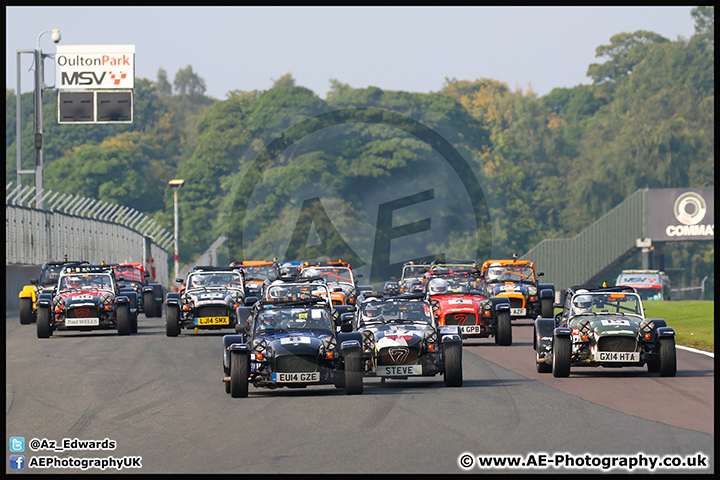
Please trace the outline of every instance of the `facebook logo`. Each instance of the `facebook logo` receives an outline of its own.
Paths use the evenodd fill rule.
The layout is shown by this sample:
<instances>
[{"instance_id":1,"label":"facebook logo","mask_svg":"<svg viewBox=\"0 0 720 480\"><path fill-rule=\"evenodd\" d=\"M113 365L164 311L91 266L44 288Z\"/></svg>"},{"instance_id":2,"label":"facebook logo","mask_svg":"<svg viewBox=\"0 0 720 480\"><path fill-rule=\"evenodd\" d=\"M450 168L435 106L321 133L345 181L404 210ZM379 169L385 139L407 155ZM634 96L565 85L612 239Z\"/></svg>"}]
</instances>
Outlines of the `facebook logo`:
<instances>
[{"instance_id":1,"label":"facebook logo","mask_svg":"<svg viewBox=\"0 0 720 480\"><path fill-rule=\"evenodd\" d=\"M24 459L24 455L11 455L10 458L10 469L13 470L24 470L25 461Z\"/></svg>"},{"instance_id":2,"label":"facebook logo","mask_svg":"<svg viewBox=\"0 0 720 480\"><path fill-rule=\"evenodd\" d=\"M10 437L10 451L15 452L23 452L25 448L25 442L24 437Z\"/></svg>"}]
</instances>

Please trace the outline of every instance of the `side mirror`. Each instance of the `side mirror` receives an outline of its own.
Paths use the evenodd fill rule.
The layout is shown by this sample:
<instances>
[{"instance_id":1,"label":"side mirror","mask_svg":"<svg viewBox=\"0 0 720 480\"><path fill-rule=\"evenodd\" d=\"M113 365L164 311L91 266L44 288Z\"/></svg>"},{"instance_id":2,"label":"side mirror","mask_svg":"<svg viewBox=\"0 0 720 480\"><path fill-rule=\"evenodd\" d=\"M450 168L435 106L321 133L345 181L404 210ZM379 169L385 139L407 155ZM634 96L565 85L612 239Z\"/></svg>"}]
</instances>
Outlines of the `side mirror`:
<instances>
[{"instance_id":1,"label":"side mirror","mask_svg":"<svg viewBox=\"0 0 720 480\"><path fill-rule=\"evenodd\" d=\"M39 283L39 279L31 279L30 282L31 284L36 285Z\"/></svg>"},{"instance_id":2,"label":"side mirror","mask_svg":"<svg viewBox=\"0 0 720 480\"><path fill-rule=\"evenodd\" d=\"M184 279L180 278L176 278L175 281L176 282L182 284L184 284Z\"/></svg>"},{"instance_id":3,"label":"side mirror","mask_svg":"<svg viewBox=\"0 0 720 480\"><path fill-rule=\"evenodd\" d=\"M258 297L254 296L249 296L244 299L244 304L247 305L253 305L258 301Z\"/></svg>"},{"instance_id":4,"label":"side mirror","mask_svg":"<svg viewBox=\"0 0 720 480\"><path fill-rule=\"evenodd\" d=\"M145 272L144 275L145 278L149 278L150 276L149 272Z\"/></svg>"},{"instance_id":5,"label":"side mirror","mask_svg":"<svg viewBox=\"0 0 720 480\"><path fill-rule=\"evenodd\" d=\"M537 272L536 275L538 277L544 276L544 272Z\"/></svg>"},{"instance_id":6,"label":"side mirror","mask_svg":"<svg viewBox=\"0 0 720 480\"><path fill-rule=\"evenodd\" d=\"M353 276L355 276L355 278L363 278L363 275L361 274L357 274Z\"/></svg>"}]
</instances>

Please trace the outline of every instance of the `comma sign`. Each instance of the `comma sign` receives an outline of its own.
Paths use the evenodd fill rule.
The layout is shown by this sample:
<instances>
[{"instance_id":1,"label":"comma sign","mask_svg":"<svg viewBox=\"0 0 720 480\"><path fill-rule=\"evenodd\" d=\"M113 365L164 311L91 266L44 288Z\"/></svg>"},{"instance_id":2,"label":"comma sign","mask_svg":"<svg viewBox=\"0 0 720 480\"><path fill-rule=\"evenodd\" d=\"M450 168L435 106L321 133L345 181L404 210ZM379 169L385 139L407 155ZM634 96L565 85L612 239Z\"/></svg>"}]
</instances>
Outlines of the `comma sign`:
<instances>
[{"instance_id":1,"label":"comma sign","mask_svg":"<svg viewBox=\"0 0 720 480\"><path fill-rule=\"evenodd\" d=\"M648 236L654 241L714 240L714 188L675 188L673 189L649 189L647 198L648 208Z\"/></svg>"},{"instance_id":2,"label":"comma sign","mask_svg":"<svg viewBox=\"0 0 720 480\"><path fill-rule=\"evenodd\" d=\"M338 260L348 261L355 271L364 271L362 284L377 284L399 274L403 263L410 260L420 261L446 258L476 260L490 255L488 238L491 234L491 220L486 198L477 177L462 155L442 135L420 122L395 112L373 108L346 108L311 117L293 126L274 139L254 158L234 194L227 236L230 258L234 261L276 257L281 261ZM349 128L355 124L380 125L394 129L402 136L419 140L428 147L430 160L410 178L389 179L392 186L374 189L371 183L363 190L366 198L359 198L353 209L343 208L343 201L334 198L319 176L312 185L298 186L295 192L286 192L280 201L284 205L282 226L277 232L259 231L256 225L262 217L262 204L268 197L281 195L275 190L263 185L263 176L270 172L276 159L326 129ZM448 249L449 217L458 234L469 247L459 253ZM258 253L249 246L259 238L272 249ZM364 211L364 217L348 219L347 210Z\"/></svg>"}]
</instances>

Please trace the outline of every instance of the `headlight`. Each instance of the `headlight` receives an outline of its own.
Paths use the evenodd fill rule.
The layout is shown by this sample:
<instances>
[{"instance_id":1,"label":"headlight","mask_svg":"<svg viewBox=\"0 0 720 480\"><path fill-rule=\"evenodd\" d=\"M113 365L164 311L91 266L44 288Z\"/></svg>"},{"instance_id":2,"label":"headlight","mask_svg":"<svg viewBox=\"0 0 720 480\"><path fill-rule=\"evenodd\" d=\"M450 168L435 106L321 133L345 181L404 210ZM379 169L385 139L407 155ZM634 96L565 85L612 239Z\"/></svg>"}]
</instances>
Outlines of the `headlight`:
<instances>
[{"instance_id":1,"label":"headlight","mask_svg":"<svg viewBox=\"0 0 720 480\"><path fill-rule=\"evenodd\" d=\"M528 289L528 294L532 296L536 295L537 293L537 287L535 286L529 286Z\"/></svg>"},{"instance_id":2,"label":"headlight","mask_svg":"<svg viewBox=\"0 0 720 480\"><path fill-rule=\"evenodd\" d=\"M323 350L325 353L330 352L335 350L337 346L337 343L334 337L326 337L323 339L322 346Z\"/></svg>"},{"instance_id":3,"label":"headlight","mask_svg":"<svg viewBox=\"0 0 720 480\"><path fill-rule=\"evenodd\" d=\"M53 305L55 308L60 307L60 308L64 308L65 304L64 298L63 297L59 295L55 295L53 298Z\"/></svg>"},{"instance_id":4,"label":"headlight","mask_svg":"<svg viewBox=\"0 0 720 480\"><path fill-rule=\"evenodd\" d=\"M368 330L364 330L362 334L364 350L373 351L375 347L375 341L373 332Z\"/></svg>"},{"instance_id":5,"label":"headlight","mask_svg":"<svg viewBox=\"0 0 720 480\"><path fill-rule=\"evenodd\" d=\"M108 294L104 294L101 298L100 303L101 306L105 306L111 304L112 302L112 296Z\"/></svg>"},{"instance_id":6,"label":"headlight","mask_svg":"<svg viewBox=\"0 0 720 480\"><path fill-rule=\"evenodd\" d=\"M423 343L428 344L432 344L436 343L438 336L437 338L437 333L433 330L427 330L424 335Z\"/></svg>"},{"instance_id":7,"label":"headlight","mask_svg":"<svg viewBox=\"0 0 720 480\"><path fill-rule=\"evenodd\" d=\"M261 352L265 351L267 347L267 343L265 339L263 338L255 338L252 343L252 349L258 352Z\"/></svg>"},{"instance_id":8,"label":"headlight","mask_svg":"<svg viewBox=\"0 0 720 480\"><path fill-rule=\"evenodd\" d=\"M650 319L645 319L641 320L640 326L640 330L643 334L647 334L652 332L652 331L655 327L654 322Z\"/></svg>"},{"instance_id":9,"label":"headlight","mask_svg":"<svg viewBox=\"0 0 720 480\"><path fill-rule=\"evenodd\" d=\"M241 292L237 291L232 291L231 296L233 303L241 303L242 297L242 296Z\"/></svg>"},{"instance_id":10,"label":"headlight","mask_svg":"<svg viewBox=\"0 0 720 480\"><path fill-rule=\"evenodd\" d=\"M486 299L487 300L483 300L480 304L482 308L482 309L486 311L491 309L492 305L492 303L490 300Z\"/></svg>"}]
</instances>

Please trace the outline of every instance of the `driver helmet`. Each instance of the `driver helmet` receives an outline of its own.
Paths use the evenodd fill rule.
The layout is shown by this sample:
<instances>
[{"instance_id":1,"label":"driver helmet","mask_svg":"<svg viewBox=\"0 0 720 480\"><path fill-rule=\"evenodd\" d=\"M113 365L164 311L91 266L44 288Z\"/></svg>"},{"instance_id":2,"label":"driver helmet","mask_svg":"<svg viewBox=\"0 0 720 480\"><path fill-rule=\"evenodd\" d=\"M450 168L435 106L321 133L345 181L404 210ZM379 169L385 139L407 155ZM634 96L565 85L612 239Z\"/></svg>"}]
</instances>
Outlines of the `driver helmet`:
<instances>
[{"instance_id":1,"label":"driver helmet","mask_svg":"<svg viewBox=\"0 0 720 480\"><path fill-rule=\"evenodd\" d=\"M276 325L278 318L278 313L274 311L268 311L263 313L261 327L272 327Z\"/></svg>"},{"instance_id":2,"label":"driver helmet","mask_svg":"<svg viewBox=\"0 0 720 480\"><path fill-rule=\"evenodd\" d=\"M489 282L494 282L500 280L503 273L503 268L501 264L497 262L493 263L488 269L487 276Z\"/></svg>"},{"instance_id":3,"label":"driver helmet","mask_svg":"<svg viewBox=\"0 0 720 480\"><path fill-rule=\"evenodd\" d=\"M377 318L380 314L380 306L371 304L366 307L364 313L365 317L370 318Z\"/></svg>"},{"instance_id":4,"label":"driver helmet","mask_svg":"<svg viewBox=\"0 0 720 480\"><path fill-rule=\"evenodd\" d=\"M321 271L315 268L308 268L304 270L303 269L302 276L304 278L309 278L321 276Z\"/></svg>"},{"instance_id":5,"label":"driver helmet","mask_svg":"<svg viewBox=\"0 0 720 480\"><path fill-rule=\"evenodd\" d=\"M588 295L577 295L573 300L573 305L575 313L587 313L591 312L592 306L592 296Z\"/></svg>"},{"instance_id":6,"label":"driver helmet","mask_svg":"<svg viewBox=\"0 0 720 480\"><path fill-rule=\"evenodd\" d=\"M428 285L428 291L430 295L436 295L446 293L448 289L448 283L445 279L439 278L435 278L430 281Z\"/></svg>"},{"instance_id":7,"label":"driver helmet","mask_svg":"<svg viewBox=\"0 0 720 480\"><path fill-rule=\"evenodd\" d=\"M193 286L203 286L207 283L208 279L208 275L194 275L193 278Z\"/></svg>"}]
</instances>

